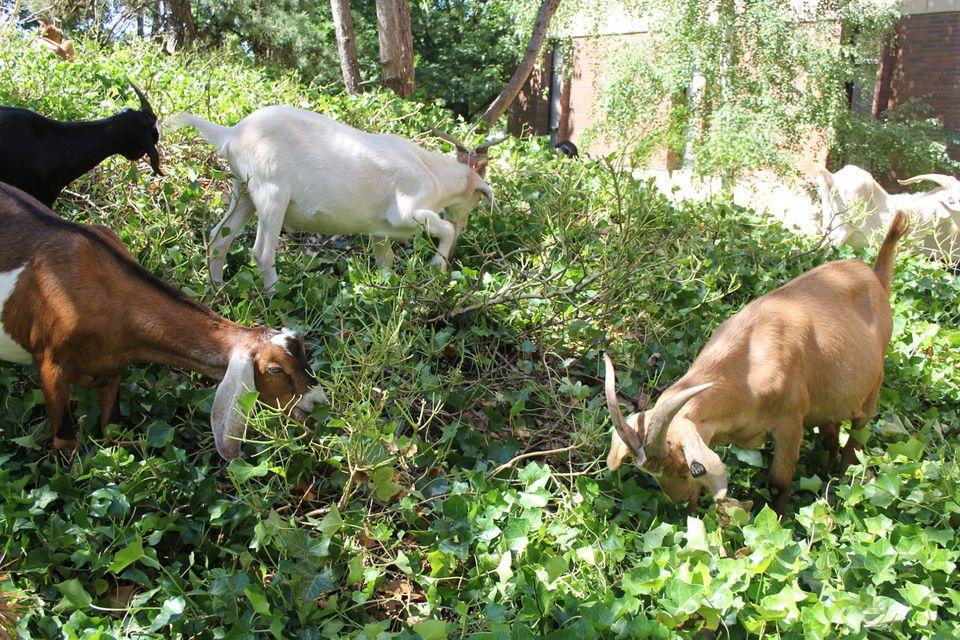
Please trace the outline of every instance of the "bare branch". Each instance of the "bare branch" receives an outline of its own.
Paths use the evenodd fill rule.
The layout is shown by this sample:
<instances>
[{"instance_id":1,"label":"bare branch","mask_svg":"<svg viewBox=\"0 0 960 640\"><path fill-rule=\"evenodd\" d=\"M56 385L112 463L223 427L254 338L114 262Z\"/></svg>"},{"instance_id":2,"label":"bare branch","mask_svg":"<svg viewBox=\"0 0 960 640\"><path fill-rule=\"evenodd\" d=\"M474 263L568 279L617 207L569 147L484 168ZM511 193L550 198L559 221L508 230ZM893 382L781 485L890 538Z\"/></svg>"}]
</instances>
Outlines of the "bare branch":
<instances>
[{"instance_id":1,"label":"bare branch","mask_svg":"<svg viewBox=\"0 0 960 640\"><path fill-rule=\"evenodd\" d=\"M544 42L550 22L559 5L560 0L543 0L536 19L531 37L522 59L510 80L501 93L479 119L489 127L506 111L519 94L535 66Z\"/></svg>"}]
</instances>

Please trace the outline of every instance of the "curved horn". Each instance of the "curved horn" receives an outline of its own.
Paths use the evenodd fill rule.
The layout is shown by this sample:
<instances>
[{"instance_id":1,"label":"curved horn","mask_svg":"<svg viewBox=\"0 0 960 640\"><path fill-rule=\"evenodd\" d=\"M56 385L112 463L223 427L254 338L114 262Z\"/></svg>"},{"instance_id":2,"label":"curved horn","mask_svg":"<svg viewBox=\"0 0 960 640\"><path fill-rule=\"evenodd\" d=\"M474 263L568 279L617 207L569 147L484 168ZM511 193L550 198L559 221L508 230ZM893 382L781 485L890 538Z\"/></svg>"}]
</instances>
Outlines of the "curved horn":
<instances>
[{"instance_id":1,"label":"curved horn","mask_svg":"<svg viewBox=\"0 0 960 640\"><path fill-rule=\"evenodd\" d=\"M509 134L501 134L499 135L490 137L474 149L474 153L479 154L485 154L489 149L489 148L505 141L509 138Z\"/></svg>"},{"instance_id":2,"label":"curved horn","mask_svg":"<svg viewBox=\"0 0 960 640\"><path fill-rule=\"evenodd\" d=\"M605 395L608 408L615 428L621 439L642 466L646 459L642 443L644 435L642 431L643 425L638 421L639 432L633 431L627 424L620 409L616 391L616 375L614 365L608 354L604 353L605 367Z\"/></svg>"},{"instance_id":3,"label":"curved horn","mask_svg":"<svg viewBox=\"0 0 960 640\"><path fill-rule=\"evenodd\" d=\"M668 427L679 410L692 398L712 386L712 381L680 391L654 407L648 421L648 426L644 440L644 447L649 448L654 457L664 457L666 453L666 436Z\"/></svg>"},{"instance_id":4,"label":"curved horn","mask_svg":"<svg viewBox=\"0 0 960 640\"><path fill-rule=\"evenodd\" d=\"M129 83L139 98L140 102L140 110L145 113L151 115L156 116L150 104L142 90L135 84L131 80L127 79Z\"/></svg>"},{"instance_id":5,"label":"curved horn","mask_svg":"<svg viewBox=\"0 0 960 640\"><path fill-rule=\"evenodd\" d=\"M903 180L897 180L900 185L910 185L925 181L929 181L933 182L939 186L945 188L955 188L960 186L960 180L951 176L943 174L923 174Z\"/></svg>"},{"instance_id":6,"label":"curved horn","mask_svg":"<svg viewBox=\"0 0 960 640\"><path fill-rule=\"evenodd\" d=\"M430 131L437 137L455 146L457 150L463 153L469 153L469 150L463 142L452 136L434 127L431 127Z\"/></svg>"}]
</instances>

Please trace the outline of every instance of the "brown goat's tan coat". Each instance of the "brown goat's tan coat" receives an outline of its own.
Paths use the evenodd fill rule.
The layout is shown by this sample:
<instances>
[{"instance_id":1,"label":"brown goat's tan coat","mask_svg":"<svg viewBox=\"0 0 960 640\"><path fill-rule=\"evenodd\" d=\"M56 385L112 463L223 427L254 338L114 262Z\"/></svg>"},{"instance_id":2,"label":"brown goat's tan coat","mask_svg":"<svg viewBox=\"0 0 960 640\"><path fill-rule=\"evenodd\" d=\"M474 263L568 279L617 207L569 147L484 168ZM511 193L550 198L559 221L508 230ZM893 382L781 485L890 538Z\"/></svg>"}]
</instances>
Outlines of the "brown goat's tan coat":
<instances>
[{"instance_id":1,"label":"brown goat's tan coat","mask_svg":"<svg viewBox=\"0 0 960 640\"><path fill-rule=\"evenodd\" d=\"M216 396L214 424L218 450L226 457L237 456L242 425L232 411L235 398L247 391L242 386L259 389L261 401L285 408L297 394L305 394L315 401L323 401L310 371L303 342L290 331L240 327L147 272L132 258L116 235L106 227L80 225L63 220L26 193L0 182L0 275L21 270L6 301L0 300L0 328L37 363L55 448L74 448L77 442L69 406L70 384L98 389L102 426L115 417L121 369L132 363L157 363L197 371L217 380L231 378L232 388ZM231 366L237 374L229 377Z\"/></svg>"},{"instance_id":2,"label":"brown goat's tan coat","mask_svg":"<svg viewBox=\"0 0 960 640\"><path fill-rule=\"evenodd\" d=\"M608 358L607 396L615 425L607 466L615 470L627 455L635 455L673 501L696 500L704 488L718 500L726 496L727 483L725 466L712 448L726 443L753 450L772 436L776 447L769 477L774 508L784 512L805 427L820 426L827 451L836 457L839 423L851 419L854 431L861 429L874 411L883 377L883 358L893 330L889 299L896 243L907 231L906 218L901 212L893 222L872 269L859 260L843 260L819 266L754 301L722 324L704 347L684 376L663 393L652 410L622 418L616 402L613 367ZM843 450L843 466L853 461L859 441L852 436ZM686 391L690 397L670 408L670 401Z\"/></svg>"}]
</instances>

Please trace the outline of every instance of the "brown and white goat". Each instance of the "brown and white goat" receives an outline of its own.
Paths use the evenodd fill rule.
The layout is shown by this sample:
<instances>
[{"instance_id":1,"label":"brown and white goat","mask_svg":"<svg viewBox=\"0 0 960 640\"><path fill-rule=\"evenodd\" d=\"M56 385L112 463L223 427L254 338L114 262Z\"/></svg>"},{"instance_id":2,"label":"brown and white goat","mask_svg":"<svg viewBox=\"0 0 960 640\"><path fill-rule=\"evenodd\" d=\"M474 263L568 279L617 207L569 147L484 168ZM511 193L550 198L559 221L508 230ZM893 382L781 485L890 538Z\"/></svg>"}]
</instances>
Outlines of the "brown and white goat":
<instances>
[{"instance_id":1,"label":"brown and white goat","mask_svg":"<svg viewBox=\"0 0 960 640\"><path fill-rule=\"evenodd\" d=\"M302 340L289 329L246 328L229 321L142 268L110 229L66 222L28 194L0 182L0 359L20 363L37 362L55 450L76 447L76 434L69 404L70 384L98 389L101 427L115 418L121 370L132 363L157 363L192 370L221 381L214 397L211 420L217 451L226 459L237 457L246 426L236 401L248 391L258 390L261 402L280 408L290 407L298 396L297 413L307 412L326 398L311 373Z\"/></svg>"},{"instance_id":2,"label":"brown and white goat","mask_svg":"<svg viewBox=\"0 0 960 640\"><path fill-rule=\"evenodd\" d=\"M714 333L683 377L663 392L652 409L623 418L617 401L614 365L606 354L606 399L615 429L607 462L609 469L617 469L628 454L646 471L652 474L673 503L689 500L692 509L704 488L716 501L727 497L727 468L711 447L728 444L755 450L770 436L776 445L768 481L774 509L784 513L805 428L819 426L827 453L836 458L840 422L852 420L852 433L842 452L842 469L854 461L863 429L875 409L883 377L883 357L893 329L889 298L897 242L908 231L907 217L901 212L894 217L872 268L859 260L843 260L821 265L754 301L726 321Z\"/></svg>"}]
</instances>

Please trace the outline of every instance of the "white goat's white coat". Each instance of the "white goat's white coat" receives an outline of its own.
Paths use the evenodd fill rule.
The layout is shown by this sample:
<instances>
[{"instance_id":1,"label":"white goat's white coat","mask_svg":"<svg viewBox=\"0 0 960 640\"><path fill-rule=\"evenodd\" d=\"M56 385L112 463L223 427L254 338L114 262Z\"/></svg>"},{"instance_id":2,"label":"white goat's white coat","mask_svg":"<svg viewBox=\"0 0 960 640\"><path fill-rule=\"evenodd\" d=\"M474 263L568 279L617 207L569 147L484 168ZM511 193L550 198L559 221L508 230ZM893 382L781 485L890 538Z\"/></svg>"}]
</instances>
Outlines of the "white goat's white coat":
<instances>
[{"instance_id":1,"label":"white goat's white coat","mask_svg":"<svg viewBox=\"0 0 960 640\"><path fill-rule=\"evenodd\" d=\"M950 261L960 258L960 181L946 175L928 174L901 181L902 184L914 184L925 181L934 181L938 187L930 191L915 193L889 194L879 185L870 173L855 165L848 165L833 174L821 167L803 167L805 171L815 174L821 199L823 215L821 225L834 246L847 245L860 249L869 245L872 236L885 230L899 209L909 213L914 228L912 235L922 241L924 249L931 255L942 257Z\"/></svg>"},{"instance_id":2,"label":"white goat's white coat","mask_svg":"<svg viewBox=\"0 0 960 640\"><path fill-rule=\"evenodd\" d=\"M22 364L28 364L33 362L33 356L14 340L0 324L0 360ZM0 318L6 302L14 290L18 279L26 265L0 274Z\"/></svg>"},{"instance_id":3,"label":"white goat's white coat","mask_svg":"<svg viewBox=\"0 0 960 640\"><path fill-rule=\"evenodd\" d=\"M255 112L233 127L224 127L187 113L167 118L165 127L194 126L228 162L234 176L232 201L225 216L211 233L211 274L215 282L221 282L225 254L255 209L259 215L258 230L253 253L267 290L271 290L278 278L274 267L277 240L282 227L324 234L367 234L377 237L376 258L383 267L393 264L390 240L407 240L421 227L439 241L434 263L446 269L456 240L471 210L483 195L492 198L492 191L473 169L453 158L429 152L398 135L365 133L316 113L291 107L273 106ZM447 219L440 218L439 210L447 210Z\"/></svg>"}]
</instances>

